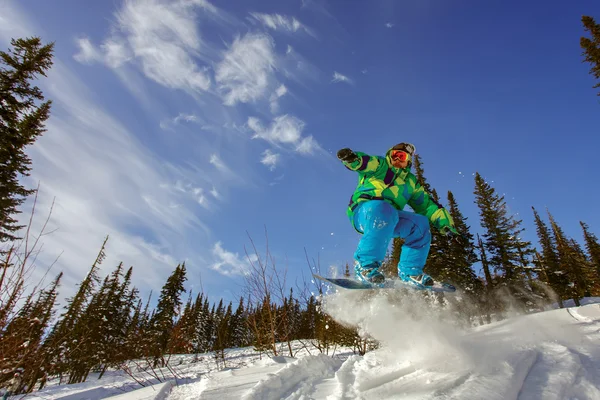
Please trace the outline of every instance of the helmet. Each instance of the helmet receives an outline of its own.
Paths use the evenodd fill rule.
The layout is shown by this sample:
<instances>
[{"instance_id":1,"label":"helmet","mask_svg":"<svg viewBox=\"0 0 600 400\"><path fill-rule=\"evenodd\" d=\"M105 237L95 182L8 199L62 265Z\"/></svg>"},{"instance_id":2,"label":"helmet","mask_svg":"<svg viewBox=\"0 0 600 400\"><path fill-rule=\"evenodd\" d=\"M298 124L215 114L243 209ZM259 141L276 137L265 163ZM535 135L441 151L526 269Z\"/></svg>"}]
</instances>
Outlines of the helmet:
<instances>
[{"instance_id":1,"label":"helmet","mask_svg":"<svg viewBox=\"0 0 600 400\"><path fill-rule=\"evenodd\" d=\"M403 151L407 153L411 156L411 159L416 151L415 145L408 143L403 142L396 145L389 150L398 150Z\"/></svg>"}]
</instances>

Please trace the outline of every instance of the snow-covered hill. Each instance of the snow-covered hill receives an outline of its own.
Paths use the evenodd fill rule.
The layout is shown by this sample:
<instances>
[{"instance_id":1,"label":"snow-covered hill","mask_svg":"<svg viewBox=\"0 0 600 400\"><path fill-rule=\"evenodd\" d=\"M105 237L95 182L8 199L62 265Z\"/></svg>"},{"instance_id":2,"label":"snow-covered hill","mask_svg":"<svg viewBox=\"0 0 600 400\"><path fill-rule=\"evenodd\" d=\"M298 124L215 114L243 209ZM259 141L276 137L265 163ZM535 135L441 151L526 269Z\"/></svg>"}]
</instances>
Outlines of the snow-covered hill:
<instances>
[{"instance_id":1,"label":"snow-covered hill","mask_svg":"<svg viewBox=\"0 0 600 400\"><path fill-rule=\"evenodd\" d=\"M181 364L180 374L192 378L186 383L180 381L170 389L162 387L150 392L132 391L118 398L216 399L220 400L247 399L518 399L600 399L600 305L594 304L515 317L475 328L463 329L454 324L447 311L426 308L415 299L399 304L384 294L368 298L348 291L328 296L325 309L341 321L358 324L382 343L382 347L363 356L353 355L346 350L333 356L300 351L297 358L277 357L259 359L247 349L231 351L228 357L240 367L214 372L214 360L193 364ZM96 399L116 382L114 375L105 381L89 382L86 390L62 386L48 389L38 393L40 399Z\"/></svg>"}]
</instances>

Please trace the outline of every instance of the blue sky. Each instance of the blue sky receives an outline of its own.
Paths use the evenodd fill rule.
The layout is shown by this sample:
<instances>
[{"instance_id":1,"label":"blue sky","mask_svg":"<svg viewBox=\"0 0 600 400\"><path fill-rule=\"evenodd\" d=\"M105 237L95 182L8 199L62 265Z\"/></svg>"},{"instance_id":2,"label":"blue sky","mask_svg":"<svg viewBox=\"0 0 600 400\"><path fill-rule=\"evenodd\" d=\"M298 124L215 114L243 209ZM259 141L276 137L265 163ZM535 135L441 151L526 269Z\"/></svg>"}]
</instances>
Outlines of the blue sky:
<instances>
[{"instance_id":1,"label":"blue sky","mask_svg":"<svg viewBox=\"0 0 600 400\"><path fill-rule=\"evenodd\" d=\"M39 264L48 265L61 255L53 269L67 272L62 292L71 293L93 261L105 235L111 235L103 270L106 274L120 261L134 266L134 283L145 293L158 290L177 263L187 261L190 288L197 292L201 283L210 297L232 300L241 295L241 272L248 268L244 249L251 236L264 256L264 227L268 229L269 247L278 266L287 266L289 282L308 272L304 252L319 260L324 271L350 262L358 239L344 213L357 178L339 164L334 153L343 146L378 155L402 140L414 143L423 160L427 179L443 197L451 189L475 232L480 232L473 193L473 173L480 172L507 199L510 211L524 220L525 238L536 242L531 206L544 214L547 207L568 234L581 241L580 219L600 236L600 218L594 203L599 196L596 165L600 105L587 64L583 64L578 40L583 33L580 20L584 14L600 18L600 3L589 0L576 2L460 1L332 1L298 0L259 1L159 0L37 2L3 0L0 4L0 44L7 50L10 38L37 35L56 43L55 66L39 84L54 105L47 132L30 150L34 169L28 185L41 184L35 227L39 228L54 199L55 205Z\"/></svg>"}]
</instances>

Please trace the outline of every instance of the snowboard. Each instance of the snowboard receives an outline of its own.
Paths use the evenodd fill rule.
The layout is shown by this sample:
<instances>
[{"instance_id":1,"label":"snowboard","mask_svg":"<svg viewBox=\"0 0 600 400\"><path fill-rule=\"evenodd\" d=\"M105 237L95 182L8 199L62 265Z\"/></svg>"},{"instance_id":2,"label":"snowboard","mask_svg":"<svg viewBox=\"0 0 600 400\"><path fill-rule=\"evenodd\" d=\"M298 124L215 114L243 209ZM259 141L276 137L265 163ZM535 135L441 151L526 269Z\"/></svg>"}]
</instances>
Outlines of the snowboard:
<instances>
[{"instance_id":1,"label":"snowboard","mask_svg":"<svg viewBox=\"0 0 600 400\"><path fill-rule=\"evenodd\" d=\"M383 284L372 284L351 279L345 278L333 278L323 277L316 274L312 274L315 278L332 284L342 288L354 290L356 289L360 290L373 289L377 290L384 289L409 289L417 291L445 292L450 293L455 292L456 288L452 285L447 283L437 283L433 286L423 288L419 288L410 284L404 282L399 279L386 280Z\"/></svg>"}]
</instances>

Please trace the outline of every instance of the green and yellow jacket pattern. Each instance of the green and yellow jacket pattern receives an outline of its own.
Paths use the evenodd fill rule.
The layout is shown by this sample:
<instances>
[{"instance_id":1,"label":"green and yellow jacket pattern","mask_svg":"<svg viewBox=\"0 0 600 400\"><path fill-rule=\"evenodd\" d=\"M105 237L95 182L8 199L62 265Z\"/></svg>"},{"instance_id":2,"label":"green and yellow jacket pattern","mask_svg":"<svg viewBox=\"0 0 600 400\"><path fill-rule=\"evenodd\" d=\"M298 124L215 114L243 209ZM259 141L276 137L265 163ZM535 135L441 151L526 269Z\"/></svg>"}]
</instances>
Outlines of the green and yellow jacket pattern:
<instances>
[{"instance_id":1,"label":"green and yellow jacket pattern","mask_svg":"<svg viewBox=\"0 0 600 400\"><path fill-rule=\"evenodd\" d=\"M447 229L455 231L454 224L448 211L435 202L431 196L422 188L414 174L410 172L410 163L405 169L399 169L392 166L390 155L389 150L385 157L368 155L361 152L353 152L358 156L357 160L351 163L342 162L347 168L359 174L358 184L352 197L347 212L349 219L353 221L354 210L360 203L371 200L385 200L399 210L403 210L407 203L416 213L426 216L433 225L440 231Z\"/></svg>"}]
</instances>

